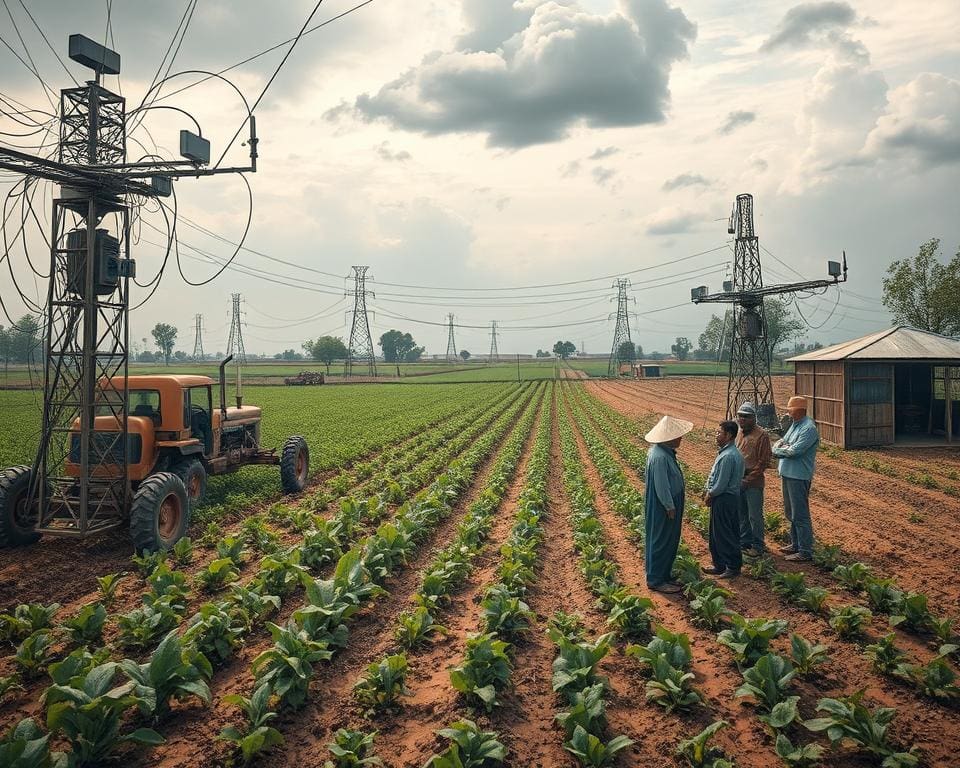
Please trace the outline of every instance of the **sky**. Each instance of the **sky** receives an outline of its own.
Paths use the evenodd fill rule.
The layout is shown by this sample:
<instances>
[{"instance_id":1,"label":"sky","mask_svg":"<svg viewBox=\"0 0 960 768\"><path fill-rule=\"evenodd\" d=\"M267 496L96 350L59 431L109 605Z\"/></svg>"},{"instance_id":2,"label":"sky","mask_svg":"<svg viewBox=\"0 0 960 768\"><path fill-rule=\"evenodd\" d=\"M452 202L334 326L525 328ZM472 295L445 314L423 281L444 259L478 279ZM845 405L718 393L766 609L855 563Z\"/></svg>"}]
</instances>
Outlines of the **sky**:
<instances>
[{"instance_id":1,"label":"sky","mask_svg":"<svg viewBox=\"0 0 960 768\"><path fill-rule=\"evenodd\" d=\"M433 355L447 350L447 315L453 312L457 348L485 354L492 320L499 322L498 351L531 353L566 338L592 354L610 351L617 276L630 278L631 336L646 350L666 350L678 335L695 341L716 307L688 303L694 285L719 289L733 256L726 220L737 193L752 193L766 284L826 277L827 261L848 254L849 283L798 303L810 341L838 342L891 324L880 300L882 277L891 261L912 256L931 237L942 239L944 259L960 249L960 5L954 0L866 0L815 2L689 0L375 0L300 39L257 106L258 170L244 179L235 174L175 182L179 255L170 254L154 294L131 314L131 338L141 349L157 321L178 326L177 348L193 352L195 316L202 313L206 353L226 350L232 293L242 294L246 351L271 354L327 333L349 337L351 265L368 265L373 341L391 327L410 332ZM4 114L16 103L52 114L60 90L90 73L67 58L67 35L80 32L120 52L122 73L103 82L124 95L131 113L177 52L154 104L189 111L218 158L246 117L238 90L253 104L281 62L289 44L225 73L234 85L213 79L174 94L203 77L188 70L221 70L295 36L313 11L310 27L353 8L360 0L257 2L253 0L183 0L176 2L9 0L0 12L0 97ZM47 222L53 185L37 188L25 241L13 242L22 219L16 198L6 202L8 263L0 272L0 296L12 316L27 311L11 282L11 272L29 301L42 303L45 281L30 271L27 255L42 273L48 257L38 224ZM130 132L129 160L150 153L177 160L179 129L196 130L190 117L171 109L150 109ZM139 281L148 284L163 266L169 229L159 208L150 203L139 210L133 244ZM246 165L246 128L226 154L226 166ZM22 138L0 134L0 144L35 152L43 132ZM230 266L210 282L242 238L249 214L249 232ZM28 129L0 115L0 132L24 132ZM0 194L16 191L13 176L0 173ZM152 289L135 287L131 305L140 304Z\"/></svg>"}]
</instances>

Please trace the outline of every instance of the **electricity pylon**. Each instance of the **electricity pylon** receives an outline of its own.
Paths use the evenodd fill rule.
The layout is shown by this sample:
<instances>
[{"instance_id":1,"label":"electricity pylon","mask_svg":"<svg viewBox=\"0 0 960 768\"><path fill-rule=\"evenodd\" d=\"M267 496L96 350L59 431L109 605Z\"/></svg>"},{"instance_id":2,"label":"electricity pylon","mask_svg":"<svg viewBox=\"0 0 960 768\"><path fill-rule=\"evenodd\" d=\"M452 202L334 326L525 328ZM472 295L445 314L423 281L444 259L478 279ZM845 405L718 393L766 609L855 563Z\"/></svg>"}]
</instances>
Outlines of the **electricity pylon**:
<instances>
[{"instance_id":1,"label":"electricity pylon","mask_svg":"<svg viewBox=\"0 0 960 768\"><path fill-rule=\"evenodd\" d=\"M354 287L353 292L354 304L346 365L345 376L354 376L354 364L367 364L367 376L376 377L376 359L370 329L366 299L367 295L375 296L374 292L366 289L365 284L368 266L353 266L354 280Z\"/></svg>"},{"instance_id":2,"label":"electricity pylon","mask_svg":"<svg viewBox=\"0 0 960 768\"><path fill-rule=\"evenodd\" d=\"M195 361L203 360L205 356L204 353L202 339L202 314L197 314L195 317L195 340L193 354L192 356Z\"/></svg>"},{"instance_id":3,"label":"electricity pylon","mask_svg":"<svg viewBox=\"0 0 960 768\"><path fill-rule=\"evenodd\" d=\"M619 367L624 361L621 357L621 348L624 342L631 341L629 322L629 316L627 305L630 300L627 295L627 289L630 285L629 279L622 278L617 280L612 286L618 288L616 322L612 347L608 363L608 377L614 377L619 375Z\"/></svg>"},{"instance_id":4,"label":"electricity pylon","mask_svg":"<svg viewBox=\"0 0 960 768\"><path fill-rule=\"evenodd\" d=\"M232 294L232 317L227 346L227 356L234 354L237 363L246 363L245 348L242 333L242 318L241 305L242 299L241 294L235 294Z\"/></svg>"},{"instance_id":5,"label":"electricity pylon","mask_svg":"<svg viewBox=\"0 0 960 768\"><path fill-rule=\"evenodd\" d=\"M489 355L489 362L499 362L498 343L498 338L497 321L493 320L491 323L491 329L490 333L491 339L491 343Z\"/></svg>"},{"instance_id":6,"label":"electricity pylon","mask_svg":"<svg viewBox=\"0 0 960 768\"><path fill-rule=\"evenodd\" d=\"M733 418L741 402L748 401L756 405L758 423L767 428L777 426L771 374L771 349L769 343L768 329L764 308L764 297L828 288L848 279L845 251L841 262L828 261L829 279L763 286L759 245L754 226L754 204L752 194L739 194L736 199L728 224L728 234L735 235L733 279L723 284L724 292L709 294L705 286L692 289L691 296L693 303L728 303L733 305L726 415L728 419Z\"/></svg>"},{"instance_id":7,"label":"electricity pylon","mask_svg":"<svg viewBox=\"0 0 960 768\"><path fill-rule=\"evenodd\" d=\"M458 355L454 335L454 314L450 313L448 316L448 338L446 354L446 360L449 362L456 362Z\"/></svg>"}]
</instances>

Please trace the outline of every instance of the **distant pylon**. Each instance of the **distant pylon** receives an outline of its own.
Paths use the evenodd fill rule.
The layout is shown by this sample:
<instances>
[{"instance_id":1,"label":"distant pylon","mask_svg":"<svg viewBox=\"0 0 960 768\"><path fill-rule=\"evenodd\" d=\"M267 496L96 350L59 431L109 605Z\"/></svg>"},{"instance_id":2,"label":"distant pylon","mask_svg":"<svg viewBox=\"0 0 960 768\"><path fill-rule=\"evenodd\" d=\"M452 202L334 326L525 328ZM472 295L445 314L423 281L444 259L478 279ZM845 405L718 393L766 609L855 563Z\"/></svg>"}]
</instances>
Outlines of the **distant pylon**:
<instances>
[{"instance_id":1,"label":"distant pylon","mask_svg":"<svg viewBox=\"0 0 960 768\"><path fill-rule=\"evenodd\" d=\"M623 343L631 341L627 305L628 300L627 289L631 282L627 279L619 279L612 285L618 289L616 323L611 352L608 364L608 376L613 377L618 376L620 364L625 361L621 358L621 347Z\"/></svg>"},{"instance_id":2,"label":"distant pylon","mask_svg":"<svg viewBox=\"0 0 960 768\"><path fill-rule=\"evenodd\" d=\"M202 314L197 314L195 317L195 342L192 356L194 360L203 360L205 356L204 353L202 339Z\"/></svg>"},{"instance_id":3,"label":"distant pylon","mask_svg":"<svg viewBox=\"0 0 960 768\"><path fill-rule=\"evenodd\" d=\"M491 323L491 329L490 333L491 339L491 343L489 357L489 362L499 362L498 345L498 338L497 321L493 320Z\"/></svg>"},{"instance_id":4,"label":"distant pylon","mask_svg":"<svg viewBox=\"0 0 960 768\"><path fill-rule=\"evenodd\" d=\"M354 280L354 287L353 292L354 304L345 373L347 377L354 375L354 364L367 365L367 376L376 377L376 364L375 353L371 335L366 303L367 295L375 296L374 292L366 290L365 283L368 266L353 266Z\"/></svg>"},{"instance_id":5,"label":"distant pylon","mask_svg":"<svg viewBox=\"0 0 960 768\"><path fill-rule=\"evenodd\" d=\"M235 361L241 363L246 363L246 359L244 343L242 335L242 320L241 305L242 299L241 294L232 294L232 316L230 329L227 346L227 355L235 354Z\"/></svg>"},{"instance_id":6,"label":"distant pylon","mask_svg":"<svg viewBox=\"0 0 960 768\"><path fill-rule=\"evenodd\" d=\"M449 362L455 362L458 355L454 335L454 314L450 313L448 316L448 339L446 355L446 360Z\"/></svg>"}]
</instances>

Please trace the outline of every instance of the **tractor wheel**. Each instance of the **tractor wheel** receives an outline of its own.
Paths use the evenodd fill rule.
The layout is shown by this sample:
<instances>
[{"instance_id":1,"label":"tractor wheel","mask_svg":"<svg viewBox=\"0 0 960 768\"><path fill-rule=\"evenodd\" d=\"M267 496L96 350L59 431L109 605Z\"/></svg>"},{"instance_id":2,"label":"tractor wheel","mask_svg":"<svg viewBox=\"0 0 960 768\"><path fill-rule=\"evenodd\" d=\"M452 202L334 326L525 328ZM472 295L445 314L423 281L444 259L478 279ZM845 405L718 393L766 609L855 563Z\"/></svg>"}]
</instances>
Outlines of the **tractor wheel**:
<instances>
[{"instance_id":1,"label":"tractor wheel","mask_svg":"<svg viewBox=\"0 0 960 768\"><path fill-rule=\"evenodd\" d=\"M171 471L181 479L185 487L191 511L195 511L205 496L207 485L207 473L202 463L196 458L182 460L173 466Z\"/></svg>"},{"instance_id":2,"label":"tractor wheel","mask_svg":"<svg viewBox=\"0 0 960 768\"><path fill-rule=\"evenodd\" d=\"M190 515L190 506L186 489L181 478L172 472L157 472L147 477L139 486L133 499L130 515L130 535L138 551L157 551L170 549L188 530Z\"/></svg>"},{"instance_id":3,"label":"tractor wheel","mask_svg":"<svg viewBox=\"0 0 960 768\"><path fill-rule=\"evenodd\" d=\"M303 436L291 436L285 443L281 454L280 467L281 483L284 493L295 493L301 491L306 486L309 468L309 448Z\"/></svg>"},{"instance_id":4,"label":"tractor wheel","mask_svg":"<svg viewBox=\"0 0 960 768\"><path fill-rule=\"evenodd\" d=\"M27 466L17 466L0 471L0 548L22 546L35 543L41 536L33 529L37 521L29 508L29 492L33 469Z\"/></svg>"}]
</instances>

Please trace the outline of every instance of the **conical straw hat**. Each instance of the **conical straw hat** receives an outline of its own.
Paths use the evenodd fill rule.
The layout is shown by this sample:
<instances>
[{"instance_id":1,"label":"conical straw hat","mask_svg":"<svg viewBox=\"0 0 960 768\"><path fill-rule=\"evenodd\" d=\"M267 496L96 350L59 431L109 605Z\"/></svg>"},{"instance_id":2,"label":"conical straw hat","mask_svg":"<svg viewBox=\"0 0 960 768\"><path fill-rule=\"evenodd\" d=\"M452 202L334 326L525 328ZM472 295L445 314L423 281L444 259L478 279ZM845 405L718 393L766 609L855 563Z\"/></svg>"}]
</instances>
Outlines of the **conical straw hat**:
<instances>
[{"instance_id":1,"label":"conical straw hat","mask_svg":"<svg viewBox=\"0 0 960 768\"><path fill-rule=\"evenodd\" d=\"M663 416L659 422L646 434L644 439L649 443L665 443L681 437L691 431L695 425L691 422L669 416Z\"/></svg>"}]
</instances>

